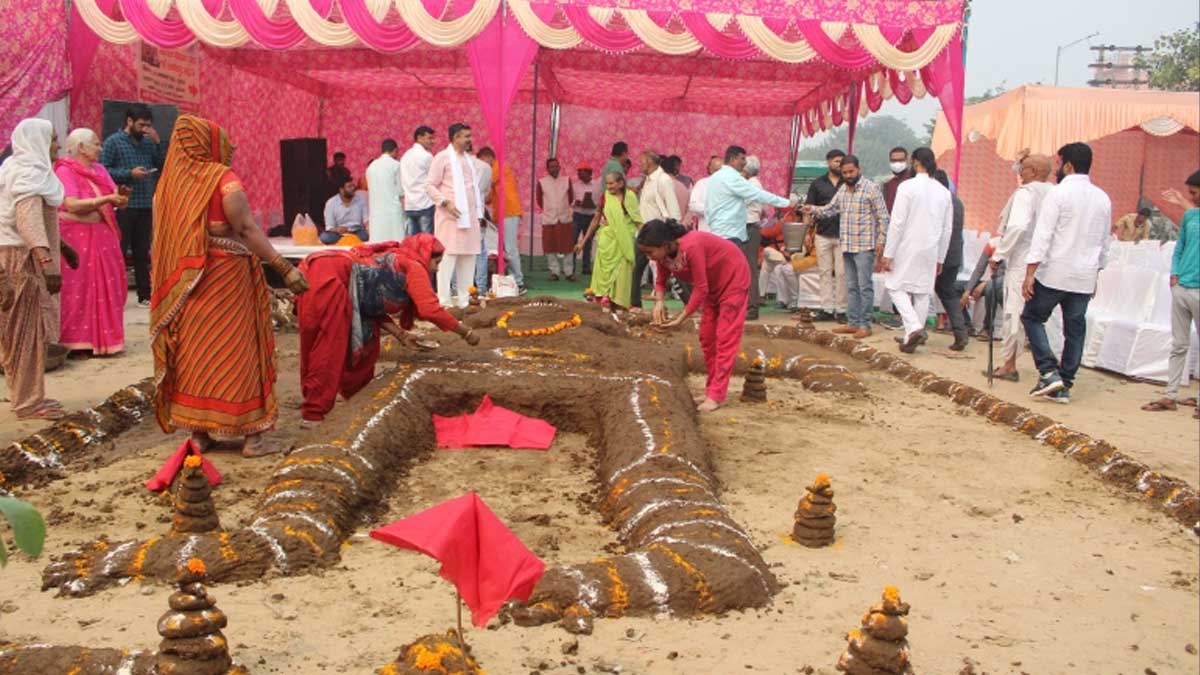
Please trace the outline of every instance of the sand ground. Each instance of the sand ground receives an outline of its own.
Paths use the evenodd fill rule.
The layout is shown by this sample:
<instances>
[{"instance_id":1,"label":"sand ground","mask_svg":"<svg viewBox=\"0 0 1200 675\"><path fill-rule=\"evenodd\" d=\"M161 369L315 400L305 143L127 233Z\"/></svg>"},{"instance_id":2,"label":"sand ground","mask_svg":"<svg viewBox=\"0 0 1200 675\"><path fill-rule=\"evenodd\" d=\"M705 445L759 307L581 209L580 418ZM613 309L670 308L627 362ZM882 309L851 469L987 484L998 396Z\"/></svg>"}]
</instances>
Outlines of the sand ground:
<instances>
[{"instance_id":1,"label":"sand ground","mask_svg":"<svg viewBox=\"0 0 1200 675\"><path fill-rule=\"evenodd\" d=\"M917 673L958 673L970 662L976 673L1190 673L1200 668L1200 546L1190 532L1045 446L883 374L862 373L870 394L857 399L810 393L791 382L770 382L771 403L764 406L733 405L703 420L726 505L753 537L785 587L770 607L720 617L599 620L594 635L574 637L553 626L525 629L507 626L468 631L477 657L492 674L606 672L669 674L832 673L845 636L886 584L897 584L912 607L910 640ZM614 538L579 499L593 487L592 453L581 436L567 434L546 453L506 450L437 451L398 480L379 521L363 525L344 548L342 563L317 575L217 586L213 592L231 621L226 631L236 657L257 673L367 673L394 657L400 645L421 634L450 628L455 613L452 589L436 575L436 563L366 538L369 529L473 489L549 564L593 558ZM38 591L46 559L104 533L117 540L166 531L170 506L140 486L176 442L147 423L123 436L103 465L22 495L39 506L51 525L45 556L35 562L16 555L0 574L0 640L142 648L158 643L153 624L166 607L167 588L134 584L72 601ZM1046 413L1196 485L1200 425L1186 413L1140 413L1136 405L1155 396L1159 387L1084 370L1070 406L1054 406ZM130 311L131 356L74 363L50 377L49 392L69 406L98 402L118 387L149 374L144 311ZM786 537L803 485L819 472L831 473L839 507L836 545L819 551L796 546ZM221 454L214 457L228 479L214 494L224 523L235 525L252 510L274 462ZM963 359L945 350L949 337L934 336L929 350L912 357L919 365L975 385L986 346L975 342ZM285 400L298 390L296 337L280 337L280 386ZM299 439L296 410L284 406L280 426L285 440ZM996 395L1023 403L1028 384L997 383ZM11 439L38 427L13 423L5 413L0 438ZM881 330L870 342L885 345L893 334Z\"/></svg>"}]
</instances>

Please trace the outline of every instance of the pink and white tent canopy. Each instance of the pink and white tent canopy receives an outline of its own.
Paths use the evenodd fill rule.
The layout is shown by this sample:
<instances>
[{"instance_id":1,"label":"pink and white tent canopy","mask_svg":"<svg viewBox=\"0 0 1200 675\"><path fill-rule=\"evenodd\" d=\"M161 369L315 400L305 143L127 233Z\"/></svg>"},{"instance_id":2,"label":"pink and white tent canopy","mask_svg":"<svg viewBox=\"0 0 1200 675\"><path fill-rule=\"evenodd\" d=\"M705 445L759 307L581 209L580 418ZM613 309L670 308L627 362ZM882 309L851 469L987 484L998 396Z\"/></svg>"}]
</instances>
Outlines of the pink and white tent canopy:
<instances>
[{"instance_id":1,"label":"pink and white tent canopy","mask_svg":"<svg viewBox=\"0 0 1200 675\"><path fill-rule=\"evenodd\" d=\"M139 41L170 49L200 42L207 58L225 62L222 66L284 83L321 99L366 92L411 103L425 97L445 103L477 101L490 141L503 163L510 107L534 99L536 62L538 101L559 103L570 108L634 112L795 119L806 134L857 120L892 96L903 102L926 93L939 97L952 128L961 120L963 79L962 28L964 0L456 0L72 0L68 48L74 90L82 88L100 41L122 45ZM35 78L48 69L33 63L16 84L40 102L62 93L61 85L38 84ZM5 100L0 133L7 133L16 120L37 109ZM17 45L29 43L34 32L18 21L11 36ZM45 0L14 0L19 8L51 7Z\"/></svg>"}]
</instances>

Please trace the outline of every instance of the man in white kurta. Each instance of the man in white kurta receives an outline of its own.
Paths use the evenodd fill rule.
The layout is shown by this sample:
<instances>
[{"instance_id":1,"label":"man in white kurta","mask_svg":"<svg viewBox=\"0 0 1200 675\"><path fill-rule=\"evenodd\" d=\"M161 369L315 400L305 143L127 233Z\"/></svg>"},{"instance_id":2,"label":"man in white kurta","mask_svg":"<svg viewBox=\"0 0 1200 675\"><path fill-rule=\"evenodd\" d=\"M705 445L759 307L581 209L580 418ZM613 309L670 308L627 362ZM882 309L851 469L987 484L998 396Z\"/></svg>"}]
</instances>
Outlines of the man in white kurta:
<instances>
[{"instance_id":1,"label":"man in white kurta","mask_svg":"<svg viewBox=\"0 0 1200 675\"><path fill-rule=\"evenodd\" d=\"M1022 185L1015 190L1001 213L1000 224L1000 241L991 257L991 268L993 272L1000 263L1005 264L1003 318L1001 355L1002 365L993 372L994 377L1004 377L1016 372L1016 360L1024 345L1025 338L1020 316L1025 304L1022 292L1026 269L1026 259L1038 210L1044 197L1052 187L1048 181L1051 165L1050 159L1042 155L1023 156L1017 167Z\"/></svg>"},{"instance_id":2,"label":"man in white kurta","mask_svg":"<svg viewBox=\"0 0 1200 675\"><path fill-rule=\"evenodd\" d=\"M385 139L381 146L382 154L370 163L365 171L371 230L372 241L403 241L407 228L407 221L402 203L403 193L400 177L400 163L397 158L399 153L396 141L392 139Z\"/></svg>"},{"instance_id":3,"label":"man in white kurta","mask_svg":"<svg viewBox=\"0 0 1200 675\"><path fill-rule=\"evenodd\" d=\"M469 304L469 290L473 280L476 260L481 248L481 222L483 218L483 197L479 193L473 158L465 151L471 144L471 130L466 124L455 124L450 127L451 144L435 156L430 165L426 190L434 205L434 235L446 249L437 274L437 291L442 306L451 306L451 291L452 279L455 288L454 306L465 307Z\"/></svg>"},{"instance_id":4,"label":"man in white kurta","mask_svg":"<svg viewBox=\"0 0 1200 675\"><path fill-rule=\"evenodd\" d=\"M888 230L882 264L885 271L884 283L902 319L906 336L900 350L911 354L927 337L925 330L935 278L948 251L952 226L952 200L949 190L931 177L924 166L918 164L917 175L899 186Z\"/></svg>"}]
</instances>

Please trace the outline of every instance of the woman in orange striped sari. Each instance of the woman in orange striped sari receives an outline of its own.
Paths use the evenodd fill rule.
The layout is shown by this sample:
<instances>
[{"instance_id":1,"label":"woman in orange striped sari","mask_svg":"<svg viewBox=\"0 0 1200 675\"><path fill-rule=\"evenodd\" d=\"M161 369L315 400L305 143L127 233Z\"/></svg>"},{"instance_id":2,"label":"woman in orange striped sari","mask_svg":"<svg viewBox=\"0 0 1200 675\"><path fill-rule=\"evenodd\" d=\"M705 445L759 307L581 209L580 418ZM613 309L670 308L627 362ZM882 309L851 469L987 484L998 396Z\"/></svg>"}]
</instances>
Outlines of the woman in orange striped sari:
<instances>
[{"instance_id":1,"label":"woman in orange striped sari","mask_svg":"<svg viewBox=\"0 0 1200 675\"><path fill-rule=\"evenodd\" d=\"M157 387L155 405L158 424L168 434L178 428L187 429L202 450L212 445L214 437L245 437L244 456L260 456L281 450L262 437L276 422L274 343L267 285L259 261L267 262L296 294L308 289L303 275L275 251L253 219L240 180L230 169L233 147L227 135L215 123L189 115L181 115L175 124L161 180L155 193L152 262L151 330Z\"/></svg>"}]
</instances>

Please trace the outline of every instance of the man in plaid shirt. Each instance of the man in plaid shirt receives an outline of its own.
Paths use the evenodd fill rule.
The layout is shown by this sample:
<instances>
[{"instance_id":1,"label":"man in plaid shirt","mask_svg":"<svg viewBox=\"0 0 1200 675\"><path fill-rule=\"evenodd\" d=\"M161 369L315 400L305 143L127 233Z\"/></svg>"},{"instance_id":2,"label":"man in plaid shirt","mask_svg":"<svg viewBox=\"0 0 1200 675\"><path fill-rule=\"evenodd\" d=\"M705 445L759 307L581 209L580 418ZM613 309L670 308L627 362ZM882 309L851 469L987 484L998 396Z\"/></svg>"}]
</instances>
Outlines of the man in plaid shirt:
<instances>
[{"instance_id":1,"label":"man in plaid shirt","mask_svg":"<svg viewBox=\"0 0 1200 675\"><path fill-rule=\"evenodd\" d=\"M128 207L118 211L123 250L132 252L139 305L148 306L150 298L149 258L152 236L152 204L157 181L164 162L162 143L152 123L152 113L145 104L133 104L127 109L125 128L109 136L104 142L100 160L116 183L131 189Z\"/></svg>"},{"instance_id":2,"label":"man in plaid shirt","mask_svg":"<svg viewBox=\"0 0 1200 675\"><path fill-rule=\"evenodd\" d=\"M862 176L858 158L850 154L842 160L842 183L830 203L823 207L804 206L805 210L818 216L840 214L840 243L847 283L848 320L846 325L833 329L835 333L850 334L859 339L870 336L874 296L872 276L876 257L882 255L889 216L882 191L876 183Z\"/></svg>"}]
</instances>

